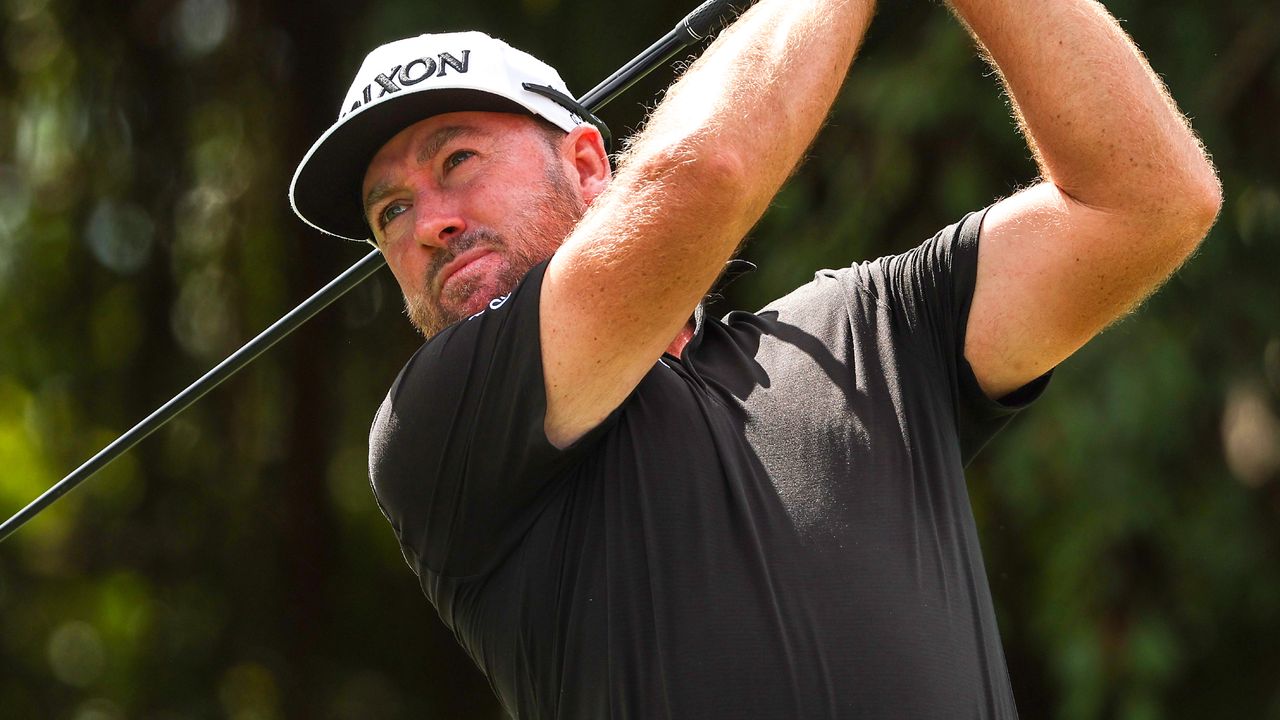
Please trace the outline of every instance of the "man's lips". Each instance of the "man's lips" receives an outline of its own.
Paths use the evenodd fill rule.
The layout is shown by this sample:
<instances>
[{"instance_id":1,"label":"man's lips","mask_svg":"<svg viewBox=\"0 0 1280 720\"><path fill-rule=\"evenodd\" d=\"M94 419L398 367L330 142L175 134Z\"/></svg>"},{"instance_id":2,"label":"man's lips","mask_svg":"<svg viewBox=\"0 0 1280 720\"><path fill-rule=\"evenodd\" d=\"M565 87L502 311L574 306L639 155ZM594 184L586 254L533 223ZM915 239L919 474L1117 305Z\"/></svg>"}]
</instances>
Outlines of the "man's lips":
<instances>
[{"instance_id":1,"label":"man's lips","mask_svg":"<svg viewBox=\"0 0 1280 720\"><path fill-rule=\"evenodd\" d=\"M473 262L493 252L490 248L473 248L464 252L456 257L444 266L438 274L437 279L437 287L442 291L448 280L456 273Z\"/></svg>"}]
</instances>

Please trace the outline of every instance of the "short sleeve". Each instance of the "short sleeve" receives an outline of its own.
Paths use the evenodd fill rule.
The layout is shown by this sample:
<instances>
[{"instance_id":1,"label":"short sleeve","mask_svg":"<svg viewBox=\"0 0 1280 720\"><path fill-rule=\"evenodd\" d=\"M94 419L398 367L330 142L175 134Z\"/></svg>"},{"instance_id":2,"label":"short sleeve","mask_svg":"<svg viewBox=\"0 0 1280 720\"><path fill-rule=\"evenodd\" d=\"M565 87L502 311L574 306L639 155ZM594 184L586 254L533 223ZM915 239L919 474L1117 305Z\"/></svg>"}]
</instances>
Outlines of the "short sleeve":
<instances>
[{"instance_id":1,"label":"short sleeve","mask_svg":"<svg viewBox=\"0 0 1280 720\"><path fill-rule=\"evenodd\" d=\"M561 451L548 442L544 432L545 396L539 332L539 296L546 263L536 266L508 296L495 299L486 310L439 333L418 350L400 373L376 415L370 434L370 478L376 499L398 537L407 560L420 576L425 569L440 576L458 578L483 574L508 553L531 524L555 480L573 460L575 450ZM574 445L580 449L595 434Z\"/></svg>"},{"instance_id":2,"label":"short sleeve","mask_svg":"<svg viewBox=\"0 0 1280 720\"><path fill-rule=\"evenodd\" d=\"M963 460L966 464L1017 412L1038 398L1050 380L1050 372L997 401L986 397L964 355L967 324L976 280L980 232L985 211L971 213L910 251L869 262L855 268L856 272L846 276L862 292L870 294L876 302L888 306L895 320L890 327L893 344L914 349L922 364L944 378L950 393Z\"/></svg>"}]
</instances>

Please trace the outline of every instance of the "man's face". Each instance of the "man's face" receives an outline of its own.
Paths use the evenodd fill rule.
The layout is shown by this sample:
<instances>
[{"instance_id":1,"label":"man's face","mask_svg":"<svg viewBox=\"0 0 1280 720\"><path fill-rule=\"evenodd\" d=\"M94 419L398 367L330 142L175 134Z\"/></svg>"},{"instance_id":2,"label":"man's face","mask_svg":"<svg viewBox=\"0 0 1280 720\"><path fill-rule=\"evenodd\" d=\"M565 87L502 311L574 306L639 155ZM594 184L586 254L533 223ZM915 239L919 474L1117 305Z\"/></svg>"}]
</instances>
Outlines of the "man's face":
<instances>
[{"instance_id":1,"label":"man's face","mask_svg":"<svg viewBox=\"0 0 1280 720\"><path fill-rule=\"evenodd\" d=\"M541 125L529 117L503 113L467 112L436 116L410 126L386 143L371 161L363 182L366 219L402 290L411 321L428 338L451 323L480 311L493 299L511 290L532 266L550 257L582 216L586 204L565 163Z\"/></svg>"}]
</instances>

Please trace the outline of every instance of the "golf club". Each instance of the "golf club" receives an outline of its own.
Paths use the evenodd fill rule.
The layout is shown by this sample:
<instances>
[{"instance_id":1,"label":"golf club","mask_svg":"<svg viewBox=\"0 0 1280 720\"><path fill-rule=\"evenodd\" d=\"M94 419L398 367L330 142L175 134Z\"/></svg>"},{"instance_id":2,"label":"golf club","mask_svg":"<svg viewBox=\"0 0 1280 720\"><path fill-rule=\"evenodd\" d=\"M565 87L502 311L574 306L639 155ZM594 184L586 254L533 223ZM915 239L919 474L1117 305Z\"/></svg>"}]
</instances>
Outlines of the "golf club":
<instances>
[{"instance_id":1,"label":"golf club","mask_svg":"<svg viewBox=\"0 0 1280 720\"><path fill-rule=\"evenodd\" d=\"M168 422L208 392L249 364L266 350L301 326L320 311L368 278L386 264L380 250L370 253L208 372L203 376L46 491L0 526L0 542L58 499ZM590 113L595 113L657 67L692 45L709 37L716 23L730 7L730 0L706 0L663 37L583 96L577 101Z\"/></svg>"}]
</instances>

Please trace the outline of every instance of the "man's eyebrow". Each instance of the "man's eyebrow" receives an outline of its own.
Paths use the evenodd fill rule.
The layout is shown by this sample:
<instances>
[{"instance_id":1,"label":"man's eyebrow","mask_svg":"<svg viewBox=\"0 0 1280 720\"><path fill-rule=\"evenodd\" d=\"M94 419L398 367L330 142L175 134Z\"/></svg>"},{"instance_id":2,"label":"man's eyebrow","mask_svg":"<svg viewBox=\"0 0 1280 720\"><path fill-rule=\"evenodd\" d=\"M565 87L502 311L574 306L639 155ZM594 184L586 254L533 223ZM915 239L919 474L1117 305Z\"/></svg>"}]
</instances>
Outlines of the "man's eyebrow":
<instances>
[{"instance_id":1,"label":"man's eyebrow","mask_svg":"<svg viewBox=\"0 0 1280 720\"><path fill-rule=\"evenodd\" d=\"M393 187L389 182L383 181L375 185L366 196L364 200L364 214L367 219L372 208L385 197L391 193Z\"/></svg>"},{"instance_id":2,"label":"man's eyebrow","mask_svg":"<svg viewBox=\"0 0 1280 720\"><path fill-rule=\"evenodd\" d=\"M470 126L447 126L434 132L423 145L416 156L418 164L428 164L440 150L451 141L461 137L478 137L488 135L483 130ZM371 209L381 200L392 192L393 186L389 183L384 181L375 185L366 196L364 200L364 213L367 218Z\"/></svg>"},{"instance_id":3,"label":"man's eyebrow","mask_svg":"<svg viewBox=\"0 0 1280 720\"><path fill-rule=\"evenodd\" d=\"M422 146L417 156L417 163L423 164L429 163L441 149L451 141L460 137L479 137L488 134L478 128L471 126L447 126L434 132Z\"/></svg>"}]
</instances>

